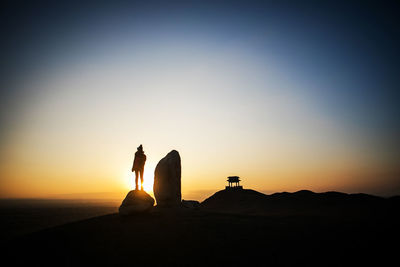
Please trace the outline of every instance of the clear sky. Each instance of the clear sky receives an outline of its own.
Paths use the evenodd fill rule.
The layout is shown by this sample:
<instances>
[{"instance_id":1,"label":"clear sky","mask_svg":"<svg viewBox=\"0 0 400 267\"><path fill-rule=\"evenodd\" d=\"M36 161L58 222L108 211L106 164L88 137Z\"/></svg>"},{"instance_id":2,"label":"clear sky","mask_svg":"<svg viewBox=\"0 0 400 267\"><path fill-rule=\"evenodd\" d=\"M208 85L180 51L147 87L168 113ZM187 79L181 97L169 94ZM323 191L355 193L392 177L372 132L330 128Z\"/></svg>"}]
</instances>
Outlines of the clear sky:
<instances>
[{"instance_id":1,"label":"clear sky","mask_svg":"<svg viewBox=\"0 0 400 267\"><path fill-rule=\"evenodd\" d=\"M148 159L145 168L145 187L151 191L155 166L171 149L179 150L182 161L182 198L204 199L211 193L224 188L227 175L239 175L244 187L268 193L306 189L318 192L335 190L351 193L363 192L387 196L400 193L399 105L399 6L392 2L354 2L278 1L190 1L146 2L106 1L53 3L12 1L2 9L1 79L0 154L0 197L51 197L69 194L112 193L124 195L133 186L132 161L137 146L142 143Z\"/></svg>"}]
</instances>

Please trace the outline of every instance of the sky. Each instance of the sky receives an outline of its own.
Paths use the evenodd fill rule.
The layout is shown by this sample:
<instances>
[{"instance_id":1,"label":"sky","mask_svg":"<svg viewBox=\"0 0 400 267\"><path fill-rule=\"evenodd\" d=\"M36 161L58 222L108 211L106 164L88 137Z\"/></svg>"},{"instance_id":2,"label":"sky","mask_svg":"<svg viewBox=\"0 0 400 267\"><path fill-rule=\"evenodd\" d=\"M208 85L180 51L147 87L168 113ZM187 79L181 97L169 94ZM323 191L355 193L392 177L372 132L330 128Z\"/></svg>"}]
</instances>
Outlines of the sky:
<instances>
[{"instance_id":1,"label":"sky","mask_svg":"<svg viewBox=\"0 0 400 267\"><path fill-rule=\"evenodd\" d=\"M125 195L135 185L131 169L136 147L142 144L147 157L145 169L145 189L151 193L155 166L172 149L179 151L182 162L182 195L184 199L202 200L226 186L226 176L240 175L244 187L267 193L308 189L316 192L337 191L391 196L400 194L400 145L399 74L400 66L399 5L394 1L263 1L95 1L9 1L2 5L0 83L0 198L104 197Z\"/></svg>"}]
</instances>

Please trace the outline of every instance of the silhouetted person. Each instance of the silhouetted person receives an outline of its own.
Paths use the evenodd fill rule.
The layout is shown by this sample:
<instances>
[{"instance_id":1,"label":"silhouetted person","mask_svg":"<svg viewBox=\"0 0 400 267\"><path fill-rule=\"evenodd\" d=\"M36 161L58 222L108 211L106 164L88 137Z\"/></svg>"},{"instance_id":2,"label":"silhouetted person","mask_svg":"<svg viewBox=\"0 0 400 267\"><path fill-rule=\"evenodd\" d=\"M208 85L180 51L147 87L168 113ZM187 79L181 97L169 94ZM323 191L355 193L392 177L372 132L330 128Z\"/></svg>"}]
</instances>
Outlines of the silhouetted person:
<instances>
[{"instance_id":1,"label":"silhouetted person","mask_svg":"<svg viewBox=\"0 0 400 267\"><path fill-rule=\"evenodd\" d=\"M134 161L133 163L132 172L135 172L135 182L136 188L134 189L138 190L139 189L138 184L138 179L140 175L141 184L141 188L143 191L143 177L144 167L146 160L146 156L144 153L142 145L141 145L137 148L137 153L136 151Z\"/></svg>"}]
</instances>

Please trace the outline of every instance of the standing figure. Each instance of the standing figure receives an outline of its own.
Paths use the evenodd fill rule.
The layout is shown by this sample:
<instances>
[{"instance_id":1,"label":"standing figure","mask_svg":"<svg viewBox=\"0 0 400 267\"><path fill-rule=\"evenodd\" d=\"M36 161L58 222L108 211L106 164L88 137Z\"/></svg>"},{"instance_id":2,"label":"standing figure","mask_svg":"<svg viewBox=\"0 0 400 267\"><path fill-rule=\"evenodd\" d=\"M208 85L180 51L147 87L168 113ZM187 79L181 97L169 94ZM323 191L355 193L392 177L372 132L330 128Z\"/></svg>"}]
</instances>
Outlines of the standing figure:
<instances>
[{"instance_id":1,"label":"standing figure","mask_svg":"<svg viewBox=\"0 0 400 267\"><path fill-rule=\"evenodd\" d=\"M136 151L134 161L133 163L132 172L135 172L135 184L136 186L135 190L139 190L138 183L138 179L140 175L141 185L141 190L143 190L143 177L144 167L146 160L146 156L144 153L142 145L141 145L137 148L137 153Z\"/></svg>"}]
</instances>

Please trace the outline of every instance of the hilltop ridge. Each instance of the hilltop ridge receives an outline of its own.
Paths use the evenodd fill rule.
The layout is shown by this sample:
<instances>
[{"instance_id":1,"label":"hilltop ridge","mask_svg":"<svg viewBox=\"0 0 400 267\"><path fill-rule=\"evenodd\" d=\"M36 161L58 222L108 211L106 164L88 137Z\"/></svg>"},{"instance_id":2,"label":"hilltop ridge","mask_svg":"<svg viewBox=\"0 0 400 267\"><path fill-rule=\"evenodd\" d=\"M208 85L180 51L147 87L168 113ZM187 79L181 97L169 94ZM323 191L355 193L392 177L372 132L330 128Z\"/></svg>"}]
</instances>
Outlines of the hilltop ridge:
<instances>
[{"instance_id":1,"label":"hilltop ridge","mask_svg":"<svg viewBox=\"0 0 400 267\"><path fill-rule=\"evenodd\" d=\"M364 212L373 211L382 208L390 208L394 203L396 198L392 198L386 199L381 197L365 194L350 194L333 191L321 193L317 193L307 190L301 190L293 193L285 192L281 192L268 195L249 189L227 190L226 189L217 192L205 200L200 205L202 209L216 212L235 213L259 215L274 215L315 214L328 214L338 212L351 214L355 210L359 212Z\"/></svg>"}]
</instances>

